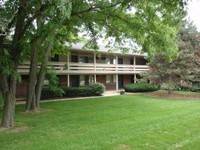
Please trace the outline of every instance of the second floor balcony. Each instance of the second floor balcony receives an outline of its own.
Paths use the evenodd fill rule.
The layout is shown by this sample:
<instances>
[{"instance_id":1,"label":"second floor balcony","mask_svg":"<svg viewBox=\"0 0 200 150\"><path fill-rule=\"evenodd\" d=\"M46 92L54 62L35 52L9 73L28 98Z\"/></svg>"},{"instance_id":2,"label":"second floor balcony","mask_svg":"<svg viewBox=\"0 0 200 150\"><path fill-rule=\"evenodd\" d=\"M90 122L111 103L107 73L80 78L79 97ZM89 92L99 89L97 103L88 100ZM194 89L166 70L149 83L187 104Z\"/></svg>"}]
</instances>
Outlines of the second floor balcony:
<instances>
[{"instance_id":1,"label":"second floor balcony","mask_svg":"<svg viewBox=\"0 0 200 150\"><path fill-rule=\"evenodd\" d=\"M74 63L70 62L69 64L64 62L49 62L48 65L49 68L53 68L58 74L93 74L137 74L141 72L142 71L148 70L148 66L146 65L135 65L117 64L101 64L95 63L97 64L91 63ZM31 63L27 62L20 66L19 65L18 72L21 74L28 74L29 72L30 64ZM37 67L40 68L40 65Z\"/></svg>"},{"instance_id":2,"label":"second floor balcony","mask_svg":"<svg viewBox=\"0 0 200 150\"><path fill-rule=\"evenodd\" d=\"M73 54L69 56L57 56L56 59L51 59L48 63L48 68L53 68L56 72L56 73L60 75L71 74L138 74L142 71L148 70L148 67L144 58L143 57L127 56L117 56L106 55L100 58L99 58L94 55L86 55L80 54ZM27 62L22 65L19 66L18 71L21 74L28 74L29 72L30 66L30 62ZM40 65L38 65L38 68L40 68Z\"/></svg>"}]
</instances>

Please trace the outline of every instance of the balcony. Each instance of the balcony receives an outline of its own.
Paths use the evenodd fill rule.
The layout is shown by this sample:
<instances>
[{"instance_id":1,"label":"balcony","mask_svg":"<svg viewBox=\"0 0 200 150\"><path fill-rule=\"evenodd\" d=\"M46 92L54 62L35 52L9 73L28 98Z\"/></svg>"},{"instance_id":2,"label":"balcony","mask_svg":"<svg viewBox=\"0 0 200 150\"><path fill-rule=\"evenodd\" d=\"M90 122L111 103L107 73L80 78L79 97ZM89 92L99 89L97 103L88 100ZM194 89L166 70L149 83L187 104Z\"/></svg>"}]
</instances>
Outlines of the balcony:
<instances>
[{"instance_id":1,"label":"balcony","mask_svg":"<svg viewBox=\"0 0 200 150\"><path fill-rule=\"evenodd\" d=\"M66 62L49 62L48 65L49 68L53 67L57 74L63 75L68 74L138 74L142 71L144 71L148 70L148 66L146 65L132 65L122 64L124 65L118 64L112 64L88 63L75 63L71 62L67 64ZM18 72L23 75L28 74L29 72L30 65L29 61L18 67ZM38 68L40 67L39 65Z\"/></svg>"}]
</instances>

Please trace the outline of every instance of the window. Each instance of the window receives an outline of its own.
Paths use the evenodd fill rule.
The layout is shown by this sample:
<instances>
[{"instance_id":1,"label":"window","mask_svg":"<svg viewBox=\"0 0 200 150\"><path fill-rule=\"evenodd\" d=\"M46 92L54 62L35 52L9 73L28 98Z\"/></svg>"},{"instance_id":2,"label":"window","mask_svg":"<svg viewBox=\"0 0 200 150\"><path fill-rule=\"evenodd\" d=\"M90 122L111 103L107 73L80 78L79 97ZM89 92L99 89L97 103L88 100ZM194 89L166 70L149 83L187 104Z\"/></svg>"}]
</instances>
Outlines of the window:
<instances>
[{"instance_id":1,"label":"window","mask_svg":"<svg viewBox=\"0 0 200 150\"><path fill-rule=\"evenodd\" d=\"M71 62L78 62L78 55L71 55Z\"/></svg>"},{"instance_id":2,"label":"window","mask_svg":"<svg viewBox=\"0 0 200 150\"><path fill-rule=\"evenodd\" d=\"M106 83L116 83L116 76L114 75L106 75Z\"/></svg>"},{"instance_id":3,"label":"window","mask_svg":"<svg viewBox=\"0 0 200 150\"><path fill-rule=\"evenodd\" d=\"M85 63L86 61L85 56L79 56L79 63Z\"/></svg>"},{"instance_id":4,"label":"window","mask_svg":"<svg viewBox=\"0 0 200 150\"><path fill-rule=\"evenodd\" d=\"M79 63L93 63L94 61L93 57L87 56L79 56Z\"/></svg>"},{"instance_id":5,"label":"window","mask_svg":"<svg viewBox=\"0 0 200 150\"><path fill-rule=\"evenodd\" d=\"M106 58L106 64L113 64L113 58Z\"/></svg>"},{"instance_id":6,"label":"window","mask_svg":"<svg viewBox=\"0 0 200 150\"><path fill-rule=\"evenodd\" d=\"M88 63L89 62L90 63L94 63L94 58L92 57L88 57L89 59Z\"/></svg>"},{"instance_id":7,"label":"window","mask_svg":"<svg viewBox=\"0 0 200 150\"><path fill-rule=\"evenodd\" d=\"M94 83L94 76L93 75L89 75L89 84Z\"/></svg>"},{"instance_id":8,"label":"window","mask_svg":"<svg viewBox=\"0 0 200 150\"><path fill-rule=\"evenodd\" d=\"M60 61L59 60L59 55L57 54L55 54L54 57L51 57L51 61L56 62Z\"/></svg>"},{"instance_id":9,"label":"window","mask_svg":"<svg viewBox=\"0 0 200 150\"><path fill-rule=\"evenodd\" d=\"M84 75L80 75L80 86L85 86L85 76Z\"/></svg>"},{"instance_id":10,"label":"window","mask_svg":"<svg viewBox=\"0 0 200 150\"><path fill-rule=\"evenodd\" d=\"M94 76L92 75L80 75L80 84L79 82L80 86L84 86L89 85L92 83L94 83Z\"/></svg>"}]
</instances>

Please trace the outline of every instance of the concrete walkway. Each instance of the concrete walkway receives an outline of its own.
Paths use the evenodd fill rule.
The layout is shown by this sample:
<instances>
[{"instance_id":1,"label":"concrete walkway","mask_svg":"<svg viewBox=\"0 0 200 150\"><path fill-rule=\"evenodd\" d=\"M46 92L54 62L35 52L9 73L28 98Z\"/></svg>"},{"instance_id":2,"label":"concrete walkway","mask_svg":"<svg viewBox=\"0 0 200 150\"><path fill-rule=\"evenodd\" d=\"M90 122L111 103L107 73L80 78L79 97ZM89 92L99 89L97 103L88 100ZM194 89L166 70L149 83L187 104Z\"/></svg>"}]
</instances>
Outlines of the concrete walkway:
<instances>
[{"instance_id":1,"label":"concrete walkway","mask_svg":"<svg viewBox=\"0 0 200 150\"><path fill-rule=\"evenodd\" d=\"M64 101L79 100L84 99L99 98L113 96L121 95L115 91L107 91L105 92L104 92L102 96L96 96L84 97L70 98L62 98L58 99L46 100L42 100L41 103L52 102L60 101ZM16 101L16 105L23 104L27 103L24 101Z\"/></svg>"}]
</instances>

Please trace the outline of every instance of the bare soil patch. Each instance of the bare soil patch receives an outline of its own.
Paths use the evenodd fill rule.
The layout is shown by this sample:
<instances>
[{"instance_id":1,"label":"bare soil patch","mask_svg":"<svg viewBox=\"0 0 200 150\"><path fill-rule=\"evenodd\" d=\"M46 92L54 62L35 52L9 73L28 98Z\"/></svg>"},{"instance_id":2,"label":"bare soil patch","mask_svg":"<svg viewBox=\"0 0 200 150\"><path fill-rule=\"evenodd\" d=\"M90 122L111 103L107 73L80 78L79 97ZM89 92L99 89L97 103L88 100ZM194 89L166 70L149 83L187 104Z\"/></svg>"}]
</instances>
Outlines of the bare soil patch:
<instances>
[{"instance_id":1,"label":"bare soil patch","mask_svg":"<svg viewBox=\"0 0 200 150\"><path fill-rule=\"evenodd\" d=\"M200 94L194 93L195 94L189 93L184 94L180 93L175 93L169 94L164 92L156 91L158 92L153 92L145 94L145 95L153 97L163 98L176 99L199 99L200 101Z\"/></svg>"},{"instance_id":2,"label":"bare soil patch","mask_svg":"<svg viewBox=\"0 0 200 150\"><path fill-rule=\"evenodd\" d=\"M4 132L5 131L9 133L15 133L24 132L30 129L30 127L26 126L19 126L21 127L7 128L0 128L0 132Z\"/></svg>"},{"instance_id":3,"label":"bare soil patch","mask_svg":"<svg viewBox=\"0 0 200 150\"><path fill-rule=\"evenodd\" d=\"M29 130L30 127L26 126L20 126L22 127L17 127L12 129L10 132L13 133L24 132L28 130Z\"/></svg>"},{"instance_id":4,"label":"bare soil patch","mask_svg":"<svg viewBox=\"0 0 200 150\"><path fill-rule=\"evenodd\" d=\"M31 114L39 114L49 112L53 110L54 109L39 109L41 110L29 111L25 111L20 113L24 115Z\"/></svg>"}]
</instances>

